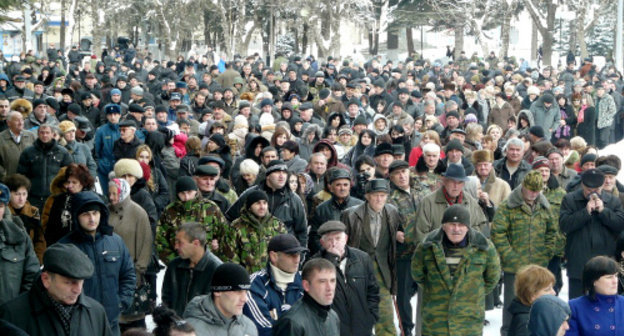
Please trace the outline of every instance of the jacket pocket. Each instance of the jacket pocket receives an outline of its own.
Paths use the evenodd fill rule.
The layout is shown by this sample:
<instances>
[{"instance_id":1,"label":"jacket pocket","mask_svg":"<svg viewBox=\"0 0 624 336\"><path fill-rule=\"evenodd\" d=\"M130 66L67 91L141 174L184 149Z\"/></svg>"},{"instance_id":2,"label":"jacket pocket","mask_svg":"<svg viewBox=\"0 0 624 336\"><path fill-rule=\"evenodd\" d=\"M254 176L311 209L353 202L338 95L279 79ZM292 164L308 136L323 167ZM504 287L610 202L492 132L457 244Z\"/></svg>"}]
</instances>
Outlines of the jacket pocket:
<instances>
[{"instance_id":1,"label":"jacket pocket","mask_svg":"<svg viewBox=\"0 0 624 336\"><path fill-rule=\"evenodd\" d=\"M24 253L20 253L13 248L9 247L4 249L1 252L2 259L10 264L20 264L24 261L25 257Z\"/></svg>"},{"instance_id":2,"label":"jacket pocket","mask_svg":"<svg viewBox=\"0 0 624 336\"><path fill-rule=\"evenodd\" d=\"M106 250L102 252L103 261L104 261L102 266L104 275L108 278L118 279L121 262L121 251Z\"/></svg>"}]
</instances>

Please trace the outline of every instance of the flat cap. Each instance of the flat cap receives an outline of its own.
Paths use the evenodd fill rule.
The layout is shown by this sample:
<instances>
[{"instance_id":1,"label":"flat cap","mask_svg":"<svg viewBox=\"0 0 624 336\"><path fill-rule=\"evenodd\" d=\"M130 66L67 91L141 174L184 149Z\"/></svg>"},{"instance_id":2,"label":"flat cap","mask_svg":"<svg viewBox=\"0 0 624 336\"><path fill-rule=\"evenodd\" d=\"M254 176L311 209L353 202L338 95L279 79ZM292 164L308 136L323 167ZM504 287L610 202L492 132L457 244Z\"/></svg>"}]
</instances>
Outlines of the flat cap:
<instances>
[{"instance_id":1,"label":"flat cap","mask_svg":"<svg viewBox=\"0 0 624 336\"><path fill-rule=\"evenodd\" d=\"M329 172L329 176L328 177L329 183L331 183L339 179L351 179L350 173L346 169L338 168L339 169L332 170Z\"/></svg>"},{"instance_id":2,"label":"flat cap","mask_svg":"<svg viewBox=\"0 0 624 336\"><path fill-rule=\"evenodd\" d=\"M389 185L387 180L383 179L372 179L367 182L365 189L365 193L380 192L384 192L389 193Z\"/></svg>"},{"instance_id":3,"label":"flat cap","mask_svg":"<svg viewBox=\"0 0 624 336\"><path fill-rule=\"evenodd\" d=\"M216 167L208 165L199 165L196 169L194 173L194 176L215 176L219 175L219 171Z\"/></svg>"},{"instance_id":4,"label":"flat cap","mask_svg":"<svg viewBox=\"0 0 624 336\"><path fill-rule=\"evenodd\" d=\"M317 231L319 236L322 236L327 233L334 232L346 232L346 226L342 222L335 220L330 220L321 225Z\"/></svg>"},{"instance_id":5,"label":"flat cap","mask_svg":"<svg viewBox=\"0 0 624 336\"><path fill-rule=\"evenodd\" d=\"M93 275L94 269L93 264L86 254L73 244L67 244L57 243L48 247L43 256L43 271L50 272L74 279L88 279Z\"/></svg>"},{"instance_id":6,"label":"flat cap","mask_svg":"<svg viewBox=\"0 0 624 336\"><path fill-rule=\"evenodd\" d=\"M582 184L589 188L598 188L602 186L604 182L604 174L601 170L595 169L591 169L587 170L581 174L581 178Z\"/></svg>"},{"instance_id":7,"label":"flat cap","mask_svg":"<svg viewBox=\"0 0 624 336\"><path fill-rule=\"evenodd\" d=\"M403 160L395 160L390 164L389 169L389 173L391 174L396 170L409 168L409 163Z\"/></svg>"}]
</instances>

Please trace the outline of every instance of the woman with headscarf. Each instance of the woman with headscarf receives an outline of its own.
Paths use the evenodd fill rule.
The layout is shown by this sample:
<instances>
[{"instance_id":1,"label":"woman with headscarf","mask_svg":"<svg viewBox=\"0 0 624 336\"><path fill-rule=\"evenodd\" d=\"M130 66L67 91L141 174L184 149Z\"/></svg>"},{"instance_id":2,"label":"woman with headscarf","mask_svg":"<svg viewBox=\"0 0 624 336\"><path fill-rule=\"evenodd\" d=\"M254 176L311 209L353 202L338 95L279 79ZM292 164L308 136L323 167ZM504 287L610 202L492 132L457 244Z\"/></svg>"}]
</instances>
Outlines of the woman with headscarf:
<instances>
[{"instance_id":1,"label":"woman with headscarf","mask_svg":"<svg viewBox=\"0 0 624 336\"><path fill-rule=\"evenodd\" d=\"M229 176L232 165L232 159L229 145L226 144L225 138L222 134L216 133L211 135L209 139L204 148L204 155L214 154L220 157L224 162L224 167L222 173L223 176Z\"/></svg>"},{"instance_id":2,"label":"woman with headscarf","mask_svg":"<svg viewBox=\"0 0 624 336\"><path fill-rule=\"evenodd\" d=\"M152 251L153 241L152 231L150 227L150 222L147 213L136 203L130 197L131 189L130 185L126 180L119 178L114 178L109 181L108 189L109 207L110 212L108 222L113 228L115 233L121 236L133 260L137 281L137 288L145 281L144 277L149 263ZM132 327L145 326L145 313L129 314L122 313L120 320L120 325L122 330Z\"/></svg>"}]
</instances>

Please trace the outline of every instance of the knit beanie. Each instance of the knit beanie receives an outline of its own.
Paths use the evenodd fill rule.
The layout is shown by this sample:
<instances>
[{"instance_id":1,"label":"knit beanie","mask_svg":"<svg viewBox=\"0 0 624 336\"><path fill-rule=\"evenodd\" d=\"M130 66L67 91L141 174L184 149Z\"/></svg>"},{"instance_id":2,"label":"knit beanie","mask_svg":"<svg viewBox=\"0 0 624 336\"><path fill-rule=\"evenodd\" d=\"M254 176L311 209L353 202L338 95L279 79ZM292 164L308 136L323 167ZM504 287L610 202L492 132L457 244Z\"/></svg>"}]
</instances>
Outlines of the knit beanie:
<instances>
[{"instance_id":1,"label":"knit beanie","mask_svg":"<svg viewBox=\"0 0 624 336\"><path fill-rule=\"evenodd\" d=\"M211 281L211 290L214 292L248 290L251 288L249 275L245 268L237 264L231 263L223 263L216 268Z\"/></svg>"},{"instance_id":2,"label":"knit beanie","mask_svg":"<svg viewBox=\"0 0 624 336\"><path fill-rule=\"evenodd\" d=\"M266 193L264 191L260 190L255 190L250 192L246 199L246 200L245 204L247 209L248 209L255 203L261 200L263 200L268 201L268 197Z\"/></svg>"},{"instance_id":3,"label":"knit beanie","mask_svg":"<svg viewBox=\"0 0 624 336\"><path fill-rule=\"evenodd\" d=\"M178 179L175 186L176 193L187 191L197 190L197 186L195 182L192 177L188 176L183 176Z\"/></svg>"}]
</instances>

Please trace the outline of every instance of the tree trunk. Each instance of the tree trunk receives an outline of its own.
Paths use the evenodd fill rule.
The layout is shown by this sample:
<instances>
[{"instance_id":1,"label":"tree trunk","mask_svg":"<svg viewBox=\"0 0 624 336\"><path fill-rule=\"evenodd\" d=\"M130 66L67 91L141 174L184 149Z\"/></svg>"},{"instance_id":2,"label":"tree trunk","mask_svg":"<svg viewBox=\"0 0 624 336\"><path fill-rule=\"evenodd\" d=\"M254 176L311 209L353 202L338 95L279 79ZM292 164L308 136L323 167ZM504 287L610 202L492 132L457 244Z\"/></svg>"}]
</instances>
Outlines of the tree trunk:
<instances>
[{"instance_id":1,"label":"tree trunk","mask_svg":"<svg viewBox=\"0 0 624 336\"><path fill-rule=\"evenodd\" d=\"M66 4L66 0L61 0L61 12L60 33L60 49L64 55L65 51L66 43L65 37L66 39L66 29L65 18Z\"/></svg>"},{"instance_id":2,"label":"tree trunk","mask_svg":"<svg viewBox=\"0 0 624 336\"><path fill-rule=\"evenodd\" d=\"M104 31L102 23L99 19L98 11L100 8L98 0L91 0L91 12L92 30L91 34L93 41L93 53L99 57L101 54L102 39L104 35Z\"/></svg>"},{"instance_id":3,"label":"tree trunk","mask_svg":"<svg viewBox=\"0 0 624 336\"><path fill-rule=\"evenodd\" d=\"M576 27L576 36L578 40L580 52L580 56L581 60L588 57L587 45L585 39L585 27L586 9L583 5L577 10Z\"/></svg>"},{"instance_id":4,"label":"tree trunk","mask_svg":"<svg viewBox=\"0 0 624 336\"><path fill-rule=\"evenodd\" d=\"M538 34L537 27L535 23L533 21L532 25L531 38L531 61L535 61L537 58L537 54Z\"/></svg>"},{"instance_id":5,"label":"tree trunk","mask_svg":"<svg viewBox=\"0 0 624 336\"><path fill-rule=\"evenodd\" d=\"M464 23L462 22L463 23L458 23L455 27L454 35L455 39L454 44L454 59L455 61L459 60L462 51L464 47Z\"/></svg>"},{"instance_id":6,"label":"tree trunk","mask_svg":"<svg viewBox=\"0 0 624 336\"><path fill-rule=\"evenodd\" d=\"M412 27L406 27L406 33L407 51L409 56L413 56L415 53L413 37L412 32Z\"/></svg>"},{"instance_id":7,"label":"tree trunk","mask_svg":"<svg viewBox=\"0 0 624 336\"><path fill-rule=\"evenodd\" d=\"M302 53L303 55L307 54L308 41L308 37L309 27L308 23L304 23L303 25L302 44Z\"/></svg>"},{"instance_id":8,"label":"tree trunk","mask_svg":"<svg viewBox=\"0 0 624 336\"><path fill-rule=\"evenodd\" d=\"M509 49L510 39L511 18L512 16L510 12L509 6L505 6L504 15L502 24L501 29L501 48L498 56L502 59L508 56Z\"/></svg>"}]
</instances>

